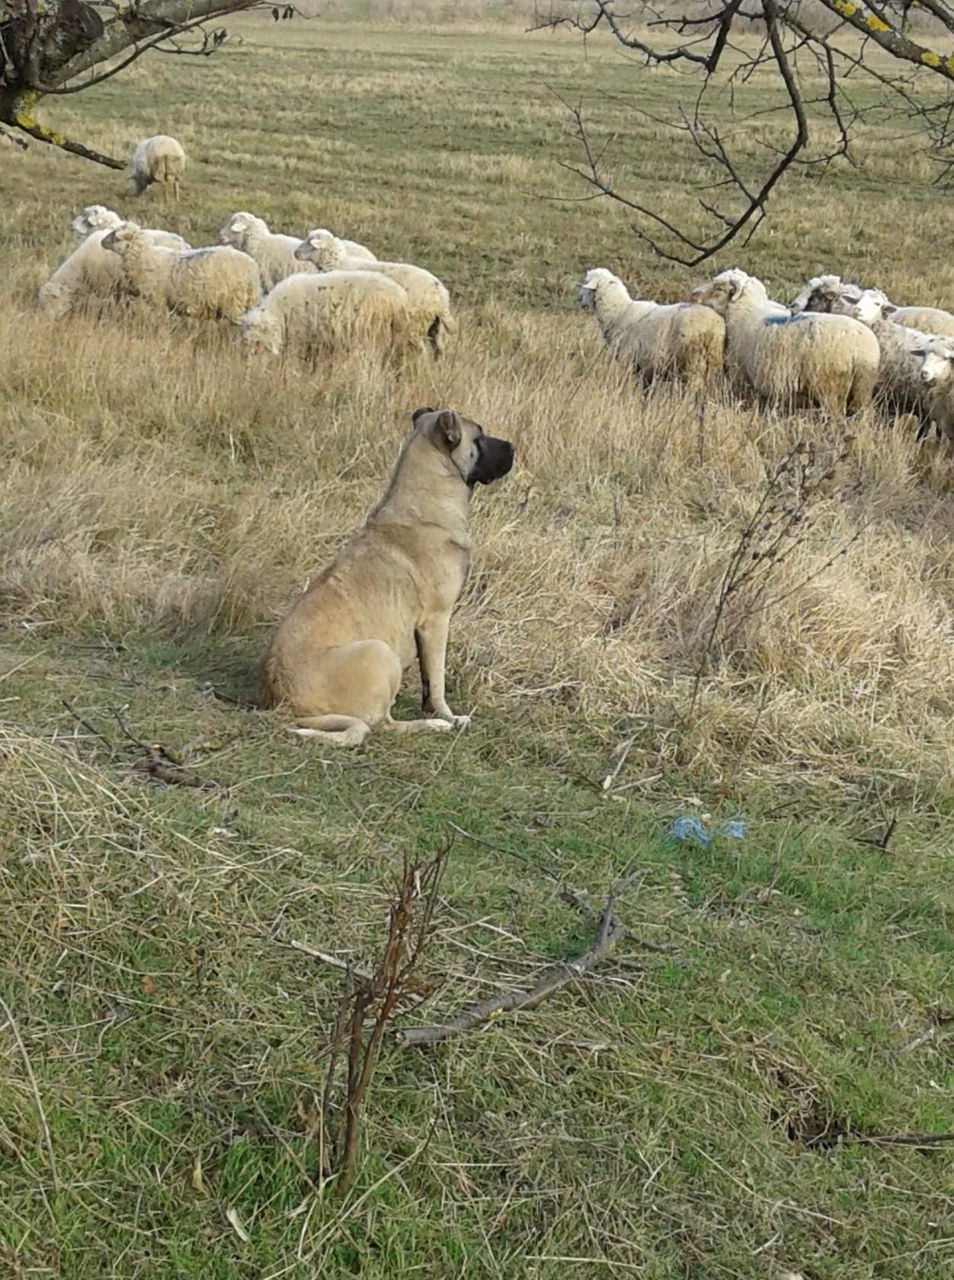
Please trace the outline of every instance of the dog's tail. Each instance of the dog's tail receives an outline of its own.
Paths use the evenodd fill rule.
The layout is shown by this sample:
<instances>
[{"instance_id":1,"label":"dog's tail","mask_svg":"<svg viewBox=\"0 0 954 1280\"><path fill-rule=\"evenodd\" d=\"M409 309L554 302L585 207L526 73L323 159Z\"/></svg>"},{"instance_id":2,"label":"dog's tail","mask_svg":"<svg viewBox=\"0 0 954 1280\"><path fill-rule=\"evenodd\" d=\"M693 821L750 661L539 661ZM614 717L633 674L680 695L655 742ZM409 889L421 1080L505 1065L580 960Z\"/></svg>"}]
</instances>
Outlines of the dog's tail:
<instances>
[{"instance_id":1,"label":"dog's tail","mask_svg":"<svg viewBox=\"0 0 954 1280\"><path fill-rule=\"evenodd\" d=\"M369 725L361 719L344 715L322 715L298 718L295 725L288 727L290 732L304 738L314 738L342 747L354 747L360 745L371 731Z\"/></svg>"}]
</instances>

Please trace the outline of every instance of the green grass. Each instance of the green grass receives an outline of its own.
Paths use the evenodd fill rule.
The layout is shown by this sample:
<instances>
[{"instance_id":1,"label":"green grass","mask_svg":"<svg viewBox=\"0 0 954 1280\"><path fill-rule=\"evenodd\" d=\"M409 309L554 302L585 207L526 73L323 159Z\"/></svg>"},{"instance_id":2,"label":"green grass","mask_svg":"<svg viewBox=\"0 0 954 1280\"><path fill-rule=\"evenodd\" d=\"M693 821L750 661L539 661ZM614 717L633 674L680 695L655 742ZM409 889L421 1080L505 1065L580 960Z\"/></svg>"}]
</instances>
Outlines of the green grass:
<instances>
[{"instance_id":1,"label":"green grass","mask_svg":"<svg viewBox=\"0 0 954 1280\"><path fill-rule=\"evenodd\" d=\"M694 808L670 778L641 801L608 801L597 786L607 752L601 731L554 721L552 710L528 710L510 733L490 718L451 742L380 739L360 755L318 760L313 749L288 744L268 715L224 709L166 651L149 661L73 654L53 646L2 684L31 732L8 727L3 745L5 998L18 1017L50 1129L59 1189L54 1187L34 1100L12 1043L3 1090L4 1242L24 1274L197 1276L351 1274L528 1274L765 1275L766 1255L814 1277L939 1275L952 1189L946 1154L885 1147L810 1148L819 1131L872 1134L949 1129L952 1071L943 1036L906 1051L950 986L949 841L927 822L905 821L885 853L865 845L867 814L770 800L746 806L747 836L702 847L666 835L671 817ZM402 852L423 860L450 834L452 823L550 869L597 900L616 877L636 867L645 873L620 906L635 935L603 971L541 1006L433 1051L386 1049L372 1088L358 1180L343 1212L330 1191L314 1199L317 1148L311 1121L339 976L288 947L292 939L355 958L374 955ZM518 859L457 836L423 973L437 988L431 1007L451 1010L585 948L590 935L547 878ZM142 738L177 747L200 731L223 746L191 765L222 788L207 792L151 786L128 771L138 749L125 742L109 709L117 704ZM93 739L61 706L63 693L115 746ZM243 1245L224 1218L234 1208L252 1239ZM638 939L674 948L660 955Z\"/></svg>"},{"instance_id":2,"label":"green grass","mask_svg":"<svg viewBox=\"0 0 954 1280\"><path fill-rule=\"evenodd\" d=\"M164 216L152 195L137 210L207 244L233 210L249 207L288 231L320 224L435 269L450 286L467 344L438 369L391 380L245 370L218 334L122 316L40 332L28 299L68 245L67 214L93 200L132 210L120 177L35 147L0 169L0 246L11 298L0 356L3 492L0 514L0 990L16 1025L0 1014L0 1276L172 1280L422 1276L776 1280L935 1280L954 1255L954 1175L947 1150L815 1140L953 1129L951 847L950 476L876 421L861 424L855 471L819 514L818 560L866 528L845 565L751 628L705 689L696 732L680 730L695 653L689 641L766 464L817 423L767 420L728 401L712 407L698 452L693 406L636 394L603 368L593 336L569 309L582 270L600 261L661 298L682 295L690 275L649 259L616 209L553 199L577 191L554 162L572 153L558 96L586 98L627 179L675 212L692 210L692 164L628 107L634 68L611 47L508 30L334 22L272 24L258 15L230 23L243 38L209 60L160 57L89 93L42 107L56 126L119 154L159 127L183 138L193 158L184 203ZM452 629L451 702L475 721L454 738L373 736L360 752L339 754L290 739L278 717L215 698L208 685L244 704L266 631L296 589L378 494L409 410L434 396L472 405L519 441L516 474L477 505L477 571ZM319 1176L315 1119L342 974L290 947L293 940L365 964L378 953L403 855L422 862L453 839L422 978L434 990L413 1023L519 985L590 945L593 931L543 867L599 905L616 879L641 871L617 908L632 932L609 963L539 1006L427 1051L385 1046L368 1098L357 1179L343 1206ZM874 129L861 142L867 167L788 185L744 261L784 296L821 266L869 276L906 300L954 301L943 192L927 187L925 159ZM176 749L210 787L163 786L144 777L116 710L138 739ZM745 838L702 845L667 834L681 814L746 819ZM663 110L684 96L684 82L662 72L647 79L642 105ZM601 789L622 740L634 744L609 794ZM612 608L636 600L633 623L608 636Z\"/></svg>"}]
</instances>

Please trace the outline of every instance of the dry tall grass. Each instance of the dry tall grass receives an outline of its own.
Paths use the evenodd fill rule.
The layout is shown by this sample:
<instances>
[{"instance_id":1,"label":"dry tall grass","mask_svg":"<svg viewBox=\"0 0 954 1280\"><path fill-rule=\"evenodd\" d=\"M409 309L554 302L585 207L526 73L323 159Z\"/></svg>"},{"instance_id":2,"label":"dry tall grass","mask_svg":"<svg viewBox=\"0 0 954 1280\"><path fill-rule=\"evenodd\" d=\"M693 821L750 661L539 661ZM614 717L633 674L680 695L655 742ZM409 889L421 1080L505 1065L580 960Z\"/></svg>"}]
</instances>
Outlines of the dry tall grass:
<instances>
[{"instance_id":1,"label":"dry tall grass","mask_svg":"<svg viewBox=\"0 0 954 1280\"><path fill-rule=\"evenodd\" d=\"M538 698L557 700L579 716L608 722L637 715L669 730L684 714L729 555L776 462L800 439L838 447L821 418L770 416L722 398L701 405L665 387L644 395L605 355L583 315L549 317L492 306L461 313L461 337L443 362L393 373L359 357L316 373L244 359L228 329L154 324L136 314L74 321L38 332L28 348L16 339L30 323L29 312L7 312L0 328L3 362L2 591L7 619L27 621L44 635L74 636L95 627L117 637L240 636L251 669L268 627L378 496L415 407L422 403L454 405L516 442L518 462L510 479L475 500L477 562L453 630L451 669L459 703L492 717ZM765 607L737 617L728 647L715 652L691 743L709 771L793 765L851 778L875 769L937 779L951 770L954 669L951 602L952 537L948 466L908 435L867 416L855 424L849 460L812 504L811 530L774 572Z\"/></svg>"}]
</instances>

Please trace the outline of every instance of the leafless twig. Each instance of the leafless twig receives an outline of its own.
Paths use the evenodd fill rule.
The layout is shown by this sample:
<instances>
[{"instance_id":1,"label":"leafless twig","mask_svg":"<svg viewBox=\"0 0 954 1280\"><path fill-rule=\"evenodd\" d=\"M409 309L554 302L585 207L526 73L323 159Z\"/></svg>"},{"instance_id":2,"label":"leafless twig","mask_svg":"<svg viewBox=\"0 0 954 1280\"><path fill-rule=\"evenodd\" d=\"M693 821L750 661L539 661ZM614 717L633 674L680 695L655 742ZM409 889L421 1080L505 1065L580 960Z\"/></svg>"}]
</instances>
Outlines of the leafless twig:
<instances>
[{"instance_id":1,"label":"leafless twig","mask_svg":"<svg viewBox=\"0 0 954 1280\"><path fill-rule=\"evenodd\" d=\"M440 1043L481 1025L506 1012L532 1009L560 989L594 969L611 953L626 934L626 928L614 911L616 899L640 873L636 872L621 881L611 889L597 920L596 938L593 946L576 959L551 966L530 990L511 992L485 999L438 1024L398 1029L396 1033L397 1042L406 1047Z\"/></svg>"}]
</instances>

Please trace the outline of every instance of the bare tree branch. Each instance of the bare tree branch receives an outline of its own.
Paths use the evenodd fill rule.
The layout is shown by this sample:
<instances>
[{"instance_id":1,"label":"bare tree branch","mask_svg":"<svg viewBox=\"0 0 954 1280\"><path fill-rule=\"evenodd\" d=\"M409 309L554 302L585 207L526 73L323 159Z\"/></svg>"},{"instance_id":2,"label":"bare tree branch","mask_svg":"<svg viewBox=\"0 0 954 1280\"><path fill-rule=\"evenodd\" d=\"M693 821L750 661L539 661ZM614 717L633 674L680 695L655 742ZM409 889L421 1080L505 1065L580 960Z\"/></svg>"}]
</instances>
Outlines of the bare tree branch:
<instances>
[{"instance_id":1,"label":"bare tree branch","mask_svg":"<svg viewBox=\"0 0 954 1280\"><path fill-rule=\"evenodd\" d=\"M616 138L597 143L581 104L568 110L582 160L562 166L589 185L595 198L609 198L638 216L632 231L661 257L693 267L735 242L747 243L764 219L770 198L791 169L821 175L840 159L857 166L852 141L859 123L908 118L923 133L925 149L942 168L938 180L943 180L954 166L945 152L954 146L954 92L944 88L940 102L935 90L927 100L919 91L923 75L954 83L954 58L911 38L906 28L910 0L820 0L821 10L799 0L722 0L703 14L668 13L649 0L596 0L573 13L552 12L532 29L567 27L586 36L601 27L646 67L665 65L700 82L693 106L678 109L665 121L641 111L638 96L631 108L684 136L704 163L705 194L698 201L699 217L684 225L671 214L631 196L609 176L603 162ZM771 74L784 94L782 101L737 114L737 97L756 73ZM758 118L791 121L791 138L784 144L757 135L754 158L750 124ZM954 4L949 0L922 0L921 8L954 36ZM719 127L704 113L716 90L734 116L733 128ZM816 147L811 140L814 120L833 129L836 141ZM749 29L740 30L742 21L753 24L757 43L753 46ZM851 79L866 81L865 92L851 90Z\"/></svg>"},{"instance_id":2,"label":"bare tree branch","mask_svg":"<svg viewBox=\"0 0 954 1280\"><path fill-rule=\"evenodd\" d=\"M36 106L43 96L79 93L120 73L149 50L208 56L226 42L226 28L204 33L197 48L178 44L175 39L216 17L256 6L259 0L138 0L122 7L116 0L99 0L99 4L80 0L0 0L0 123L40 141L114 169L123 169L125 164L82 143L70 140L35 119ZM97 67L102 70L82 78ZM105 21L101 9L109 15Z\"/></svg>"},{"instance_id":3,"label":"bare tree branch","mask_svg":"<svg viewBox=\"0 0 954 1280\"><path fill-rule=\"evenodd\" d=\"M593 946L574 960L550 966L530 990L511 992L485 999L438 1024L400 1029L395 1033L399 1043L406 1047L443 1042L474 1028L505 1012L534 1008L551 995L595 967L611 953L626 934L626 928L614 912L615 903L620 893L643 872L636 871L611 889L597 920L597 935ZM576 894L575 902L590 911Z\"/></svg>"}]
</instances>

